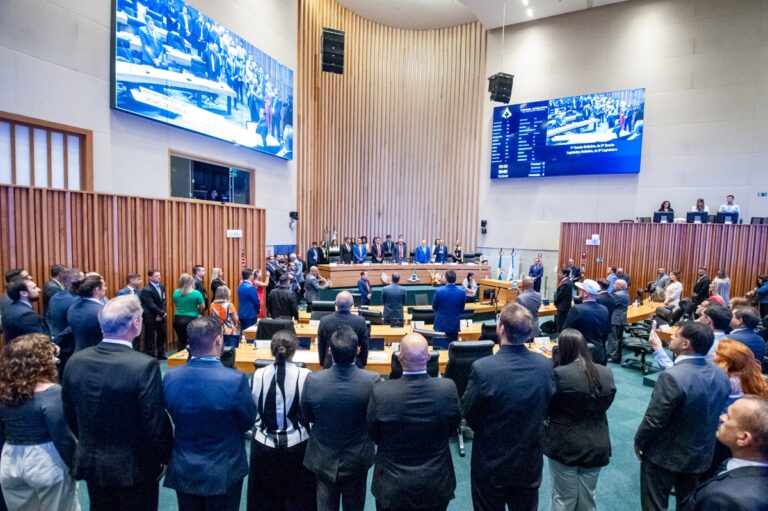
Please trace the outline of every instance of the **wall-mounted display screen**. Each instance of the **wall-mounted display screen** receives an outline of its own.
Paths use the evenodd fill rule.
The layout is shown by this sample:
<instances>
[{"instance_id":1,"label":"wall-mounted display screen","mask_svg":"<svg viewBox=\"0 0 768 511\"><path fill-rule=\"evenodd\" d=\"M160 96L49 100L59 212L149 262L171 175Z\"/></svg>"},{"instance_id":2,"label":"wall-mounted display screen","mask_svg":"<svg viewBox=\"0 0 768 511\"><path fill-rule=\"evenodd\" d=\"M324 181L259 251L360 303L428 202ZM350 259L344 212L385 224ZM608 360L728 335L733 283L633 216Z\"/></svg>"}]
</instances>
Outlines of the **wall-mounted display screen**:
<instances>
[{"instance_id":1,"label":"wall-mounted display screen","mask_svg":"<svg viewBox=\"0 0 768 511\"><path fill-rule=\"evenodd\" d=\"M113 0L112 108L124 111L288 159L293 158L293 71L275 60L240 37L181 0Z\"/></svg>"},{"instance_id":2,"label":"wall-mounted display screen","mask_svg":"<svg viewBox=\"0 0 768 511\"><path fill-rule=\"evenodd\" d=\"M494 108L491 153L491 179L594 174L630 174L639 172L642 148L645 88L583 95Z\"/></svg>"}]
</instances>

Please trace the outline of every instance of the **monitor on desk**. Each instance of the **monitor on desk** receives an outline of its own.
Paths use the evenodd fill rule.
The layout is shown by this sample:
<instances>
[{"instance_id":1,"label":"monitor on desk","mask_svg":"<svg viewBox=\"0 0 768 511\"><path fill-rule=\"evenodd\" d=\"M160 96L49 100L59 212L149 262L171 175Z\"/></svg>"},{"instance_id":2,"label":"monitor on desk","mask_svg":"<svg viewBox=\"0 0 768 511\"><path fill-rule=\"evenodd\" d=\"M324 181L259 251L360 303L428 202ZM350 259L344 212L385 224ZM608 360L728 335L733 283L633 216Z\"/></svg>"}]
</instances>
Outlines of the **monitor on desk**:
<instances>
[{"instance_id":1,"label":"monitor on desk","mask_svg":"<svg viewBox=\"0 0 768 511\"><path fill-rule=\"evenodd\" d=\"M674 212L664 212L658 211L654 213L653 220L654 223L673 223L674 219Z\"/></svg>"},{"instance_id":2,"label":"monitor on desk","mask_svg":"<svg viewBox=\"0 0 768 511\"><path fill-rule=\"evenodd\" d=\"M709 214L705 212L688 212L686 218L687 223L708 223L709 218Z\"/></svg>"},{"instance_id":3,"label":"monitor on desk","mask_svg":"<svg viewBox=\"0 0 768 511\"><path fill-rule=\"evenodd\" d=\"M715 223L724 224L738 224L739 214L737 213L730 213L718 212L715 219Z\"/></svg>"}]
</instances>

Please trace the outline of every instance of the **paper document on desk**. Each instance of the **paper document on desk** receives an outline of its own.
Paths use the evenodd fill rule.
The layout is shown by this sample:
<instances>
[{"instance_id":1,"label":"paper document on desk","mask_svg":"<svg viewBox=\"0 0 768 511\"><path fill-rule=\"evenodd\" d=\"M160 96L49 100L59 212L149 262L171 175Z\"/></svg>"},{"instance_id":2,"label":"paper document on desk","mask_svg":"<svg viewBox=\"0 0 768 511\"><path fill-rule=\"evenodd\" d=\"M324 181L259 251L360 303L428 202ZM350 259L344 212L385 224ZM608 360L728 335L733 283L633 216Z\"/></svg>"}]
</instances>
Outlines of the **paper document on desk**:
<instances>
[{"instance_id":1,"label":"paper document on desk","mask_svg":"<svg viewBox=\"0 0 768 511\"><path fill-rule=\"evenodd\" d=\"M376 361L384 361L388 359L388 354L385 352L375 352L369 351L368 356L368 360L371 361L371 360Z\"/></svg>"},{"instance_id":2,"label":"paper document on desk","mask_svg":"<svg viewBox=\"0 0 768 511\"><path fill-rule=\"evenodd\" d=\"M294 355L293 360L295 362L302 362L307 364L319 361L318 355L316 351L302 350L297 350Z\"/></svg>"}]
</instances>

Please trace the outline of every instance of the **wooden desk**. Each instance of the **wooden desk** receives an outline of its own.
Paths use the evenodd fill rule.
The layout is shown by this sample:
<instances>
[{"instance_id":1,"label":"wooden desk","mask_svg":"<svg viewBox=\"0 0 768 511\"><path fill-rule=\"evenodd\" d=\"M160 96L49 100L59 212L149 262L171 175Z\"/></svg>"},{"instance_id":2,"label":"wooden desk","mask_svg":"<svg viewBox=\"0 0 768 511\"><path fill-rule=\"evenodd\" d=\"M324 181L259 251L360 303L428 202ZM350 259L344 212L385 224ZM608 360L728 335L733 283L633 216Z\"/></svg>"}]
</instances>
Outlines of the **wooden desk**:
<instances>
[{"instance_id":1,"label":"wooden desk","mask_svg":"<svg viewBox=\"0 0 768 511\"><path fill-rule=\"evenodd\" d=\"M500 310L500 307L495 308L494 306L488 303L467 303L465 306L465 310L474 310L476 315L477 314L495 313ZM556 314L556 310L555 306L551 304L547 306L542 305L539 310L539 317L553 316ZM299 311L299 323L309 323L311 317L311 313L304 311ZM410 315L407 311L408 307L404 307L404 317L406 324L410 324ZM383 310L383 305L370 305L368 310ZM357 314L359 309L353 308L351 313Z\"/></svg>"},{"instance_id":2,"label":"wooden desk","mask_svg":"<svg viewBox=\"0 0 768 511\"><path fill-rule=\"evenodd\" d=\"M497 302L500 307L510 301L514 301L520 293L521 281L508 281L489 278L484 278L482 279L478 279L478 292L481 299L483 298L483 292L486 290L494 290L497 294Z\"/></svg>"},{"instance_id":3,"label":"wooden desk","mask_svg":"<svg viewBox=\"0 0 768 511\"><path fill-rule=\"evenodd\" d=\"M371 325L371 338L381 338L386 343L400 342L403 336L412 331L411 326L397 327L391 327L388 325ZM297 323L294 326L297 337L305 337L310 338L313 343L316 342L318 328L309 324ZM470 327L461 331L459 335L462 340L480 340L482 322L474 322ZM244 336L249 340L254 340L256 336L256 327L253 326L243 331ZM429 330L433 330L433 325L425 325L422 329Z\"/></svg>"},{"instance_id":4,"label":"wooden desk","mask_svg":"<svg viewBox=\"0 0 768 511\"><path fill-rule=\"evenodd\" d=\"M457 275L457 284L461 285L468 272L474 273L475 281L486 277L491 273L488 264L459 264L455 263L439 264L415 264L411 263L405 264L383 263L381 264L321 264L317 265L321 277L331 280L331 288L337 288L356 287L362 271L368 271L372 286L384 285L380 278L382 271L390 276L394 272L401 273L400 285L406 286L411 285L430 285L432 281L430 271L444 274L448 270L454 270ZM409 282L409 278L414 269L419 279L417 282Z\"/></svg>"}]
</instances>

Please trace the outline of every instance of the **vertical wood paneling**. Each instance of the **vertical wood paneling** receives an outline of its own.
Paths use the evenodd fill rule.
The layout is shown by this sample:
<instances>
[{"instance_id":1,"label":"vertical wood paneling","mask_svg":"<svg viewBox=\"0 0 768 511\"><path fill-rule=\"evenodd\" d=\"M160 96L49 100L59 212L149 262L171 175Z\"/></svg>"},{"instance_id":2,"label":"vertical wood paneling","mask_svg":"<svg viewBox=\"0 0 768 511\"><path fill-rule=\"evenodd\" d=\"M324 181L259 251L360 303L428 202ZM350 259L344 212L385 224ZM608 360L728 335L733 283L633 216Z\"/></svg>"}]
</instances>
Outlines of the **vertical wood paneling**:
<instances>
[{"instance_id":1,"label":"vertical wood paneling","mask_svg":"<svg viewBox=\"0 0 768 511\"><path fill-rule=\"evenodd\" d=\"M739 296L754 288L756 276L768 273L768 226L762 225L617 223L561 223L559 263L563 267L571 257L580 265L581 253L586 253L586 274L588 278L602 278L607 275L609 266L622 267L631 277L631 292L643 287L656 277L658 268L663 266L667 271L678 270L683 271L684 294L690 294L697 278L697 268L706 266L711 279L720 268L731 278L731 296ZM600 234L600 246L587 246L584 242L594 234ZM597 263L596 258L602 258L605 262Z\"/></svg>"},{"instance_id":2,"label":"vertical wood paneling","mask_svg":"<svg viewBox=\"0 0 768 511\"><path fill-rule=\"evenodd\" d=\"M440 30L403 30L377 24L341 7L336 0L299 0L299 50L296 136L298 180L297 200L301 221L298 226L297 239L300 250L322 237L323 230L337 228L340 236L404 235L412 248L422 239L444 238L449 247L458 237L468 249L475 246L477 235L483 89L485 82L486 35L479 22ZM320 60L321 35L323 26L345 31L345 63L343 76L321 72Z\"/></svg>"},{"instance_id":3,"label":"vertical wood paneling","mask_svg":"<svg viewBox=\"0 0 768 511\"><path fill-rule=\"evenodd\" d=\"M179 200L165 200L2 185L0 190L0 266L3 272L14 267L22 267L31 272L40 287L47 280L50 266L56 262L102 274L107 282L109 297L126 284L125 278L128 273L139 272L146 284L148 270L157 268L163 275L163 280L170 293L177 285L179 275L184 272L190 273L194 264L203 264L209 273L215 265L225 270L224 278L233 291L240 280L240 249L244 250L248 265L254 268L263 268L265 261L265 211L248 206L211 204ZM243 239L229 239L225 237L227 229L242 229Z\"/></svg>"}]
</instances>

